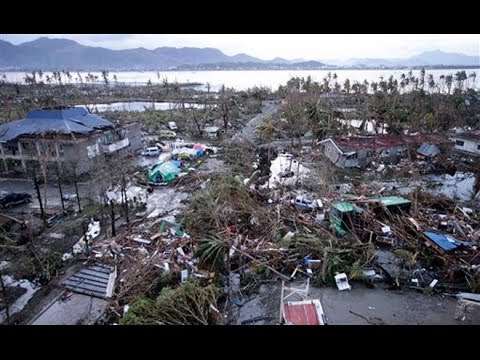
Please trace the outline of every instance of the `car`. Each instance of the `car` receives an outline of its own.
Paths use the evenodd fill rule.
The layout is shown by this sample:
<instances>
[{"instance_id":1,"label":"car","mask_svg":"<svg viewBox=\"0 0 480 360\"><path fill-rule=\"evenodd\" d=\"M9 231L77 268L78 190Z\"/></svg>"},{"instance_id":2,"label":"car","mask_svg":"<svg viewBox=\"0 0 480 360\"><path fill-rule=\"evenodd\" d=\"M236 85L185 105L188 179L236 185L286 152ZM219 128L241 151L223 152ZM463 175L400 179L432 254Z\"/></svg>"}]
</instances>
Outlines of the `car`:
<instances>
[{"instance_id":1,"label":"car","mask_svg":"<svg viewBox=\"0 0 480 360\"><path fill-rule=\"evenodd\" d=\"M168 128L171 130L178 130L178 128L175 122L171 121L172 122L168 122Z\"/></svg>"},{"instance_id":2,"label":"car","mask_svg":"<svg viewBox=\"0 0 480 360\"><path fill-rule=\"evenodd\" d=\"M158 156L160 155L160 151L158 147L149 147L145 149L141 152L141 155L146 156Z\"/></svg>"},{"instance_id":3,"label":"car","mask_svg":"<svg viewBox=\"0 0 480 360\"><path fill-rule=\"evenodd\" d=\"M26 193L5 193L5 192L0 195L0 207L3 208L7 208L27 203L32 202L32 197L30 194Z\"/></svg>"},{"instance_id":4,"label":"car","mask_svg":"<svg viewBox=\"0 0 480 360\"><path fill-rule=\"evenodd\" d=\"M159 133L160 138L174 139L178 136L177 135L174 131L170 130L160 130Z\"/></svg>"},{"instance_id":5,"label":"car","mask_svg":"<svg viewBox=\"0 0 480 360\"><path fill-rule=\"evenodd\" d=\"M322 205L321 200L309 200L302 196L297 196L296 198L291 200L292 204L297 208L301 210L307 211L311 211L318 208L321 208L323 204Z\"/></svg>"},{"instance_id":6,"label":"car","mask_svg":"<svg viewBox=\"0 0 480 360\"><path fill-rule=\"evenodd\" d=\"M66 201L72 201L76 200L77 196L77 194L75 193L64 193L63 196L63 200Z\"/></svg>"}]
</instances>

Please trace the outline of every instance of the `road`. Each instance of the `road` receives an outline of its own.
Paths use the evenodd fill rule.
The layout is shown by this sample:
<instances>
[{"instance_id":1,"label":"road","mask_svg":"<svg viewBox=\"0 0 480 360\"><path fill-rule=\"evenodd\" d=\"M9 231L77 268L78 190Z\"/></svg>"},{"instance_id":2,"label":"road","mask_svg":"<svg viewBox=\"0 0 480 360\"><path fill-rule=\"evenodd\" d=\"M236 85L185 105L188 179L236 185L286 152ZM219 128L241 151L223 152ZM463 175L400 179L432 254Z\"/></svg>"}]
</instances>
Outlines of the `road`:
<instances>
[{"instance_id":1,"label":"road","mask_svg":"<svg viewBox=\"0 0 480 360\"><path fill-rule=\"evenodd\" d=\"M33 202L29 204L15 207L8 210L10 212L28 212L28 209L38 209L39 207L37 196L33 183L33 181L25 179L0 179L0 190L10 192L25 192L31 194ZM59 188L53 184L47 184L47 208L51 206L54 207L60 207L61 205ZM92 188L88 183L78 183L79 191L81 200L91 196ZM62 189L64 194L75 194L75 189L74 185L67 185L63 184ZM42 199L44 195L44 185L40 183L40 191Z\"/></svg>"},{"instance_id":2,"label":"road","mask_svg":"<svg viewBox=\"0 0 480 360\"><path fill-rule=\"evenodd\" d=\"M253 143L257 138L256 129L262 125L264 117L267 115L271 115L277 111L278 106L275 102L271 101L264 101L263 104L262 112L258 114L253 118L239 131L232 137L232 141L242 141L246 140ZM230 142L230 140L227 141Z\"/></svg>"}]
</instances>

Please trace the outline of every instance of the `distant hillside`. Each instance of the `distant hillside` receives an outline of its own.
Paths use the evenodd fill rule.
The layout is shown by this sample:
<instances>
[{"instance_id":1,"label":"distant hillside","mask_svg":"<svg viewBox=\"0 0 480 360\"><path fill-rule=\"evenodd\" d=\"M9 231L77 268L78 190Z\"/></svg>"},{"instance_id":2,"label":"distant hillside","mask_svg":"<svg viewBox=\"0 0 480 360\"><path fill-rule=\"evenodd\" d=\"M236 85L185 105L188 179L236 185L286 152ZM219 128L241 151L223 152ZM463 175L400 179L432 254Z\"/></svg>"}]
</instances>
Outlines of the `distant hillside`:
<instances>
[{"instance_id":1,"label":"distant hillside","mask_svg":"<svg viewBox=\"0 0 480 360\"><path fill-rule=\"evenodd\" d=\"M264 68L269 68L267 64L276 64L276 60L268 61L263 60L244 54L229 56L214 48L198 48L188 47L182 48L162 47L151 50L140 48L124 50L114 50L98 47L84 46L72 40L62 39L52 39L44 37L30 42L14 45L6 41L0 40L0 68L4 69L33 70L86 70L90 71L97 70L156 70L175 69L179 67L196 67L202 64L241 64L247 63L264 64ZM282 63L290 63L291 61L283 59L277 59Z\"/></svg>"},{"instance_id":2,"label":"distant hillside","mask_svg":"<svg viewBox=\"0 0 480 360\"><path fill-rule=\"evenodd\" d=\"M308 69L361 68L373 68L384 67L388 68L422 66L432 67L439 66L480 66L480 56L468 56L463 54L443 52L439 50L424 52L418 55L404 59L351 59L343 61L327 62L332 65L325 65L326 61L309 61L302 59L290 60L278 57L271 60L262 60L246 54L240 54L229 56L214 48L200 48L186 47L182 48L160 47L153 50L142 48L123 50L114 50L98 47L84 46L72 40L64 39L52 39L44 37L28 42L14 45L6 41L0 40L0 69L29 71L41 69L45 71L62 70L77 71L122 70L167 70L171 69L192 70L214 70L257 69L261 70L276 69Z\"/></svg>"},{"instance_id":3,"label":"distant hillside","mask_svg":"<svg viewBox=\"0 0 480 360\"><path fill-rule=\"evenodd\" d=\"M407 58L399 59L364 58L354 58L342 61L329 61L337 66L360 67L384 67L433 66L480 66L480 56L470 56L458 53L449 53L438 50L422 52L418 55Z\"/></svg>"},{"instance_id":4,"label":"distant hillside","mask_svg":"<svg viewBox=\"0 0 480 360\"><path fill-rule=\"evenodd\" d=\"M36 69L51 70L63 69L68 70L155 70L167 69L183 65L196 65L204 63L223 62L247 62L256 61L261 62L262 60L242 54L231 57L214 48L184 48L162 47L152 50L142 48L123 50L112 50L104 48L85 46L71 40L61 39L50 39L45 37L15 46L8 42L0 40L0 52L1 56L0 67L4 69L9 68L13 69L32 70Z\"/></svg>"}]
</instances>

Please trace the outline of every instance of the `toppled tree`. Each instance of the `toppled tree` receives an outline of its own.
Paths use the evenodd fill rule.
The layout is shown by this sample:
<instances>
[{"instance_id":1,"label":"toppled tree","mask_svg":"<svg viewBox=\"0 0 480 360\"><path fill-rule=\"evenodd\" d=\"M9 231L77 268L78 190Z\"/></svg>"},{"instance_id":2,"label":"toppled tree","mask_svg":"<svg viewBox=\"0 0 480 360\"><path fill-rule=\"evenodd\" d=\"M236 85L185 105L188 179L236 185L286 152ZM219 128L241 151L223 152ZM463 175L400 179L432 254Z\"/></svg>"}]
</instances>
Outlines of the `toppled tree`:
<instances>
[{"instance_id":1,"label":"toppled tree","mask_svg":"<svg viewBox=\"0 0 480 360\"><path fill-rule=\"evenodd\" d=\"M139 298L132 303L128 312L119 322L123 325L207 325L215 323L210 315L211 309L215 307L220 290L213 285L203 286L198 282L190 280L176 288L171 288L167 287L163 289L157 299Z\"/></svg>"}]
</instances>

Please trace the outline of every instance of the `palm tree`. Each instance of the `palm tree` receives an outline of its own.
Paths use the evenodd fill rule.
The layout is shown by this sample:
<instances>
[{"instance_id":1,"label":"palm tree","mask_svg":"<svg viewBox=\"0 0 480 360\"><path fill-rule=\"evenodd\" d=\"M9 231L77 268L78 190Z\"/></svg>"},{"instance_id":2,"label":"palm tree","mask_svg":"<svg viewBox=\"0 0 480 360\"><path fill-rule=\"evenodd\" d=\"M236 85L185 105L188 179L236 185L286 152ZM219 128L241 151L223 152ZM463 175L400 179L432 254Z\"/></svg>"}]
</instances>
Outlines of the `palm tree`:
<instances>
[{"instance_id":1,"label":"palm tree","mask_svg":"<svg viewBox=\"0 0 480 360\"><path fill-rule=\"evenodd\" d=\"M453 80L453 76L450 74L446 76L445 77L445 81L447 88L449 96L450 94L451 88Z\"/></svg>"},{"instance_id":2,"label":"palm tree","mask_svg":"<svg viewBox=\"0 0 480 360\"><path fill-rule=\"evenodd\" d=\"M443 92L444 91L445 81L445 75L441 74L443 75L440 75L439 80L440 78L441 85L440 92Z\"/></svg>"},{"instance_id":3,"label":"palm tree","mask_svg":"<svg viewBox=\"0 0 480 360\"><path fill-rule=\"evenodd\" d=\"M425 83L425 68L422 68L420 72L420 85L422 89L423 91L425 87L425 85L424 87Z\"/></svg>"},{"instance_id":4,"label":"palm tree","mask_svg":"<svg viewBox=\"0 0 480 360\"><path fill-rule=\"evenodd\" d=\"M345 92L346 90L347 95L350 94L351 87L350 85L350 81L348 78L344 81L344 85L343 85Z\"/></svg>"},{"instance_id":5,"label":"palm tree","mask_svg":"<svg viewBox=\"0 0 480 360\"><path fill-rule=\"evenodd\" d=\"M104 80L106 88L107 86L108 88L109 81L108 76L109 78L109 72L107 70L103 70L102 72L101 70L101 74Z\"/></svg>"},{"instance_id":6,"label":"palm tree","mask_svg":"<svg viewBox=\"0 0 480 360\"><path fill-rule=\"evenodd\" d=\"M472 88L475 88L475 84L476 74L477 73L473 72L469 75L469 78L472 78Z\"/></svg>"},{"instance_id":7,"label":"palm tree","mask_svg":"<svg viewBox=\"0 0 480 360\"><path fill-rule=\"evenodd\" d=\"M273 119L270 115L268 115L263 118L263 124L257 128L257 132L260 137L264 140L268 142L268 161L270 164L271 150L271 146L272 140L278 129L274 126Z\"/></svg>"},{"instance_id":8,"label":"palm tree","mask_svg":"<svg viewBox=\"0 0 480 360\"><path fill-rule=\"evenodd\" d=\"M435 86L435 82L433 78L433 76L434 75L430 74L428 76L428 86L430 90L430 93L433 94L433 91Z\"/></svg>"}]
</instances>

